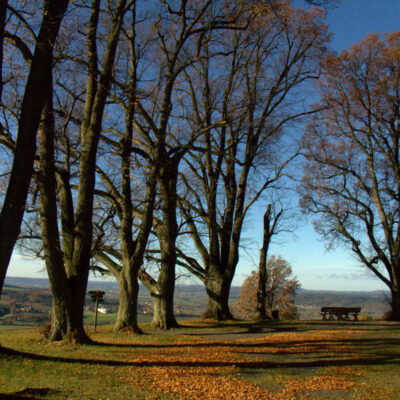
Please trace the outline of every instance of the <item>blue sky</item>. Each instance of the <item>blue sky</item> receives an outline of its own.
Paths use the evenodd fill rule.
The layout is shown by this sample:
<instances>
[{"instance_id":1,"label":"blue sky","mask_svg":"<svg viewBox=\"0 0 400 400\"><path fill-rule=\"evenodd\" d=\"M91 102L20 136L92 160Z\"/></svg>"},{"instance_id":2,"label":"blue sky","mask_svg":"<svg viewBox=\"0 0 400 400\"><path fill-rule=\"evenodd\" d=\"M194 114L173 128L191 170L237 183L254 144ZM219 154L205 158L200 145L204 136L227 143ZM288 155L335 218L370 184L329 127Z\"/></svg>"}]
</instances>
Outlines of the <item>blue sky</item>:
<instances>
[{"instance_id":1,"label":"blue sky","mask_svg":"<svg viewBox=\"0 0 400 400\"><path fill-rule=\"evenodd\" d=\"M271 245L270 254L280 254L291 263L294 273L298 278L303 288L319 290L374 290L387 289L384 285L370 274L354 259L350 253L343 249L326 252L324 244L314 232L310 222L304 221L294 235L278 238L279 242ZM363 38L369 33L390 33L400 29L400 0L342 0L339 6L328 10L327 22L334 35L332 39L332 48L338 51L348 48ZM18 254L14 254L7 275L16 276L47 277L42 264L25 258ZM238 286L255 266L247 257L243 257L240 263L233 283ZM248 228L254 229L254 237L261 237L261 227L256 226ZM257 262L258 256L255 252L253 261Z\"/></svg>"}]
</instances>

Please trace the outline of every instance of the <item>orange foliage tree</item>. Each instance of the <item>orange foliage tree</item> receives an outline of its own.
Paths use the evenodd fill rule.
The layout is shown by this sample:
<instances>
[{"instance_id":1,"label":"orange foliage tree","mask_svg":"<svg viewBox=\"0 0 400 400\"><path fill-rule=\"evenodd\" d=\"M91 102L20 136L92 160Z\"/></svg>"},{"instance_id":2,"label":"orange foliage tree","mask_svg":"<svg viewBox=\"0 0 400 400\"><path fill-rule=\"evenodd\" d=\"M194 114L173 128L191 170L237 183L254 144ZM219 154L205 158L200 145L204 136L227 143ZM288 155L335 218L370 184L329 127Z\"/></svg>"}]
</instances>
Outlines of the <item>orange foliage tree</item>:
<instances>
[{"instance_id":1,"label":"orange foliage tree","mask_svg":"<svg viewBox=\"0 0 400 400\"><path fill-rule=\"evenodd\" d=\"M272 256L268 259L267 266L266 295L265 303L267 315L271 318L273 310L278 310L281 318L286 319L298 319L297 310L295 304L295 298L296 292L300 285L296 277L292 275L292 269L289 263L285 259L280 256ZM256 316L257 306L257 294L259 277L257 272L253 270L243 283L240 294L239 300L236 304L236 308L241 316L252 319Z\"/></svg>"},{"instance_id":2,"label":"orange foliage tree","mask_svg":"<svg viewBox=\"0 0 400 400\"><path fill-rule=\"evenodd\" d=\"M399 148L400 126L400 31L382 38L378 35L370 35L349 50L327 58L323 75L320 80L321 106L325 109L309 124L304 137L305 161L304 174L300 190L302 197L301 203L305 211L319 216L315 223L316 230L332 244L339 241L347 245L363 264L388 286L391 292L392 319L400 320L400 156Z\"/></svg>"}]
</instances>

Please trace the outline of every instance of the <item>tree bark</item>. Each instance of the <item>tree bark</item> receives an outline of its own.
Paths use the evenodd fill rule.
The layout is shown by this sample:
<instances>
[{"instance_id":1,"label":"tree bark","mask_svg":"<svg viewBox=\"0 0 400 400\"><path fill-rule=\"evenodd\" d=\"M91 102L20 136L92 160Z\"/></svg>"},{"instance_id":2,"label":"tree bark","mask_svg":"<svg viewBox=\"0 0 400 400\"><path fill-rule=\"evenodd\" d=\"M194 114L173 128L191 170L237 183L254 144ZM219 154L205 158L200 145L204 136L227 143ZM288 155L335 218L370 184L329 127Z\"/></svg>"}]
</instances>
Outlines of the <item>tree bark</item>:
<instances>
[{"instance_id":1,"label":"tree bark","mask_svg":"<svg viewBox=\"0 0 400 400\"><path fill-rule=\"evenodd\" d=\"M12 170L0 216L0 297L10 259L19 234L30 183L33 171L33 164L36 151L36 135L49 83L48 77L51 73L53 62L53 49L62 18L68 6L68 0L61 0L57 1L48 0L44 2L44 13L34 53L22 103L18 127L16 147Z\"/></svg>"},{"instance_id":2,"label":"tree bark","mask_svg":"<svg viewBox=\"0 0 400 400\"><path fill-rule=\"evenodd\" d=\"M210 266L210 269L206 277L205 283L208 299L208 306L202 318L211 318L219 321L224 320L229 320L234 319L229 308L229 296L231 283L231 279L220 272L218 266Z\"/></svg>"},{"instance_id":3,"label":"tree bark","mask_svg":"<svg viewBox=\"0 0 400 400\"><path fill-rule=\"evenodd\" d=\"M157 162L154 166L149 178L145 199L145 206L143 212L142 221L138 235L134 243L132 239L132 222L131 217L133 208L129 207L122 212L126 216L122 218L121 227L122 261L123 259L122 270L119 275L118 279L120 290L120 300L117 321L114 327L114 331L127 330L137 333L142 333L137 323L137 301L139 290L138 278L139 270L143 263L143 259L152 223L156 190L156 180L158 172ZM129 209L130 215L125 214ZM130 226L125 222L130 221ZM130 237L126 236L130 231Z\"/></svg>"},{"instance_id":4,"label":"tree bark","mask_svg":"<svg viewBox=\"0 0 400 400\"><path fill-rule=\"evenodd\" d=\"M166 330L177 327L179 326L174 315L174 300L175 278L175 265L163 265L161 268L157 282L156 289L151 291L151 295L153 303L153 314L152 327L161 330Z\"/></svg>"},{"instance_id":5,"label":"tree bark","mask_svg":"<svg viewBox=\"0 0 400 400\"><path fill-rule=\"evenodd\" d=\"M392 287L391 290L391 311L390 320L396 321L400 321L400 288Z\"/></svg>"},{"instance_id":6,"label":"tree bark","mask_svg":"<svg viewBox=\"0 0 400 400\"><path fill-rule=\"evenodd\" d=\"M265 304L266 300L267 269L266 267L267 261L267 257L271 236L270 226L271 208L271 204L268 204L267 209L264 215L263 224L263 244L260 253L258 276L257 298L256 313L256 318L260 320L264 320L268 319L266 312L266 308Z\"/></svg>"},{"instance_id":7,"label":"tree bark","mask_svg":"<svg viewBox=\"0 0 400 400\"><path fill-rule=\"evenodd\" d=\"M138 278L137 270L131 270L127 268L123 268L118 279L119 289L120 292L119 297L119 304L117 320L114 326L114 332L122 331L134 333L142 333L141 329L138 327L137 314L138 295L139 291Z\"/></svg>"},{"instance_id":8,"label":"tree bark","mask_svg":"<svg viewBox=\"0 0 400 400\"><path fill-rule=\"evenodd\" d=\"M68 281L65 271L62 252L59 238L60 238L58 226L55 167L54 152L55 126L52 105L53 102L52 73L46 77L49 81L47 95L43 110L42 117L38 132L40 164L37 179L40 195L40 204L39 208L40 216L40 224L45 261L47 271L49 279L53 302L52 311L52 322L50 331L48 337L49 341L60 340L68 336L71 327L69 321L69 316L71 312L71 299Z\"/></svg>"},{"instance_id":9,"label":"tree bark","mask_svg":"<svg viewBox=\"0 0 400 400\"><path fill-rule=\"evenodd\" d=\"M79 179L77 199L74 222L72 258L66 264L68 279L70 283L71 295L73 299L71 319L71 337L75 342L88 343L88 338L84 329L83 322L84 304L88 279L92 245L92 231L93 203L95 183L95 175L97 148L99 142L105 105L111 83L116 52L125 12L126 0L119 0L113 16L113 22L108 37L107 47L105 51L99 80L97 84L97 59L96 36L100 4L99 0L93 0L91 17L88 33L88 48L89 70L84 117L81 127L81 150L79 168Z\"/></svg>"},{"instance_id":10,"label":"tree bark","mask_svg":"<svg viewBox=\"0 0 400 400\"><path fill-rule=\"evenodd\" d=\"M162 208L162 217L161 224L156 230L160 245L161 267L155 290L152 292L152 296L154 307L154 312L152 324L154 328L163 329L168 329L179 326L174 316L174 301L176 250L175 246L178 232L176 216L177 198L176 188L180 156L170 158L165 154L162 160L159 178Z\"/></svg>"}]
</instances>

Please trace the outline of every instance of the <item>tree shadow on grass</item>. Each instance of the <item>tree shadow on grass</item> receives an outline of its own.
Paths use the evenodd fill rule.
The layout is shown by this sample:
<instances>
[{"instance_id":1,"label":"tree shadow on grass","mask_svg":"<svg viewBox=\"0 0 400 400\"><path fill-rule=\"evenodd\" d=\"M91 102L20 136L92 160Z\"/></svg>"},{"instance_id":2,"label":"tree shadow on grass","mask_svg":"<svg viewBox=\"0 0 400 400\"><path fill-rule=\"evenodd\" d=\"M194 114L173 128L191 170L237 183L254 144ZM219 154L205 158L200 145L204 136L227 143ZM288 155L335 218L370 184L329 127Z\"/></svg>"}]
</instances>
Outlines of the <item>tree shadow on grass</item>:
<instances>
[{"instance_id":1,"label":"tree shadow on grass","mask_svg":"<svg viewBox=\"0 0 400 400\"><path fill-rule=\"evenodd\" d=\"M260 333L281 333L294 332L298 333L307 332L313 332L327 329L332 330L355 329L369 331L370 329L383 328L389 331L400 327L399 323L388 324L388 323L353 321L325 321L321 320L313 321L298 321L294 322L286 321L276 321L272 320L264 321L233 321L229 322L207 321L202 325L193 324L187 325L181 325L180 329L162 332L167 335L179 333L188 336L208 336L239 335L250 333L255 328ZM229 328L233 328L235 330L228 331ZM191 331L196 329L196 332Z\"/></svg>"},{"instance_id":2,"label":"tree shadow on grass","mask_svg":"<svg viewBox=\"0 0 400 400\"><path fill-rule=\"evenodd\" d=\"M28 359L40 361L51 361L64 363L97 365L123 367L231 367L233 366L250 369L255 368L261 369L280 368L301 368L339 366L350 366L400 364L400 354L376 354L365 357L343 357L337 353L337 358L323 358L319 353L319 359L315 360L287 361L279 361L279 362L259 360L250 361L248 360L222 361L170 361L166 360L154 361L128 361L110 360L88 359L82 359L43 355L18 351L16 350L0 347L0 353L12 357L22 357ZM289 353L285 356L298 356L299 354L293 353ZM297 342L306 346L307 342ZM241 354L247 354L244 350ZM308 354L314 354L310 350ZM264 355L270 354L266 351ZM348 342L340 342L345 344ZM315 342L310 343L315 345Z\"/></svg>"},{"instance_id":3,"label":"tree shadow on grass","mask_svg":"<svg viewBox=\"0 0 400 400\"><path fill-rule=\"evenodd\" d=\"M399 353L400 351L400 339L357 338L308 340L295 340L278 342L270 341L258 341L258 338L254 338L255 342L247 342L232 340L220 340L194 343L192 342L182 342L163 344L139 344L119 343L97 342L91 345L103 347L128 348L135 349L135 348L150 349L185 348L216 348L220 347L243 348L258 348L262 347L281 348L285 348L286 349L291 346L296 346L300 345L305 346L319 346L323 345L327 346L331 346L333 350L336 346L345 345L358 346L368 348L375 348L379 346L399 346Z\"/></svg>"},{"instance_id":4,"label":"tree shadow on grass","mask_svg":"<svg viewBox=\"0 0 400 400\"><path fill-rule=\"evenodd\" d=\"M35 400L39 400L42 396L46 396L50 394L59 393L60 391L55 389L47 388L27 388L20 391L12 393L4 394L0 394L0 400L19 400L24 399ZM41 396L39 397L34 397L36 396Z\"/></svg>"}]
</instances>

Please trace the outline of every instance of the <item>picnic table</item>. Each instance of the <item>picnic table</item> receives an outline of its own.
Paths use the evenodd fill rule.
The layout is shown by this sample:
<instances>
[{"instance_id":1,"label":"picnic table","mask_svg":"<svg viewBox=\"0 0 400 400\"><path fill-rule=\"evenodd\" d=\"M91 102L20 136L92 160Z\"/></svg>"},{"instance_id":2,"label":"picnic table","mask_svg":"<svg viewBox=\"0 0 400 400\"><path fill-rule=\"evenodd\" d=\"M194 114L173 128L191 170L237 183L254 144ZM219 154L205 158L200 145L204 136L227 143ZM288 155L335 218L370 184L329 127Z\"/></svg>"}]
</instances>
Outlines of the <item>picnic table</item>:
<instances>
[{"instance_id":1,"label":"picnic table","mask_svg":"<svg viewBox=\"0 0 400 400\"><path fill-rule=\"evenodd\" d=\"M351 316L353 317L353 321L358 321L358 314L360 313L361 309L360 307L322 307L321 309L321 313L323 320L334 320L336 316L336 320L343 321L349 321Z\"/></svg>"}]
</instances>

